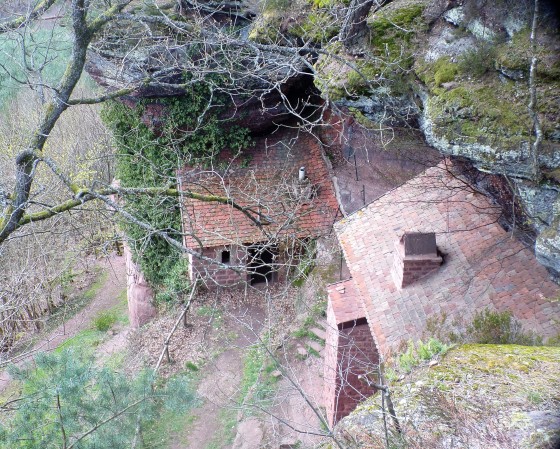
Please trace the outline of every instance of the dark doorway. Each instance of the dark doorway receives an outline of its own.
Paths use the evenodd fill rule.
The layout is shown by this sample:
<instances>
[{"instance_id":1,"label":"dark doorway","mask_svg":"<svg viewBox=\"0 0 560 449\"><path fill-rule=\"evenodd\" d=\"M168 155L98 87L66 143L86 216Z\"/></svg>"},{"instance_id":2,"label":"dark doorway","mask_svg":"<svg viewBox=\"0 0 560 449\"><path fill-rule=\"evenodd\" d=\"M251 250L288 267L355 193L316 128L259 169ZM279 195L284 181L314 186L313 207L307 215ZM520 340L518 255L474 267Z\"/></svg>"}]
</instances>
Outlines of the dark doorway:
<instances>
[{"instance_id":1,"label":"dark doorway","mask_svg":"<svg viewBox=\"0 0 560 449\"><path fill-rule=\"evenodd\" d=\"M249 248L248 253L249 259L248 268L250 275L250 285L253 285L261 283L270 283L273 281L274 273L273 263L275 256L273 248L257 246Z\"/></svg>"}]
</instances>

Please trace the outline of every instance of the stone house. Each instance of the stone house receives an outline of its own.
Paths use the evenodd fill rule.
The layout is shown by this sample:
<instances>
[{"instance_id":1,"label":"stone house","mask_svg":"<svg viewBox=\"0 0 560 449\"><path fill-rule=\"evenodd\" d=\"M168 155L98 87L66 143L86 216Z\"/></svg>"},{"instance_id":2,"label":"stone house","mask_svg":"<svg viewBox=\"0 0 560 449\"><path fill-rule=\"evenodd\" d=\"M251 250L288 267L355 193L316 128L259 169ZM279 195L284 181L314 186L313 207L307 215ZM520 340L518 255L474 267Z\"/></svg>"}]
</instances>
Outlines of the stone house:
<instances>
[{"instance_id":1,"label":"stone house","mask_svg":"<svg viewBox=\"0 0 560 449\"><path fill-rule=\"evenodd\" d=\"M430 320L437 320L449 331L461 331L470 322L475 314L487 308L498 311L510 311L526 331L532 331L546 339L557 336L560 330L560 302L551 300L559 296L559 287L550 280L547 270L537 262L532 252L499 225L501 210L454 172L450 162L446 161L382 196L375 201L336 223L335 230L352 278L329 287L328 322L325 373L325 399L329 421L334 423L346 415L365 397L372 394L365 375L375 378L378 362L397 350L404 341L422 339ZM348 347L353 345L359 356L352 355ZM362 335L367 326L370 340ZM340 346L347 348L341 355ZM441 322L446 315L449 320Z\"/></svg>"},{"instance_id":2,"label":"stone house","mask_svg":"<svg viewBox=\"0 0 560 449\"><path fill-rule=\"evenodd\" d=\"M182 219L185 245L204 257L189 256L189 277L202 279L208 287L241 285L276 282L285 278L291 269L295 269L311 240L331 232L338 208L327 161L320 144L314 136L297 130L285 128L267 137L256 138L255 146L238 155L221 153L212 170L187 167L179 173L181 191L230 199L243 209L233 207L229 202L203 201L184 196L182 200Z\"/></svg>"}]
</instances>

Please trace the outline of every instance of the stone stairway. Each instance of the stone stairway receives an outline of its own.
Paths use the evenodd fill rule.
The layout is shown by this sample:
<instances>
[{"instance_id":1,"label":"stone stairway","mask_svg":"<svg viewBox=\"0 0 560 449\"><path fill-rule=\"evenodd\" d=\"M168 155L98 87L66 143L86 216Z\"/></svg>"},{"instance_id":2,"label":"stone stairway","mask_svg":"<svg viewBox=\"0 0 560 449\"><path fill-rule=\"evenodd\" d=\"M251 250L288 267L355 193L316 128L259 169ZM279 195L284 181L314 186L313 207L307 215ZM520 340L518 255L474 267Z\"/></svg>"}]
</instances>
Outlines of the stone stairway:
<instances>
[{"instance_id":1,"label":"stone stairway","mask_svg":"<svg viewBox=\"0 0 560 449\"><path fill-rule=\"evenodd\" d=\"M322 357L324 353L324 349L326 336L326 330L327 324L325 319L321 319L316 322L314 326L309 329L310 336L306 337L304 341L296 346L296 351L299 358L307 358L310 354Z\"/></svg>"}]
</instances>

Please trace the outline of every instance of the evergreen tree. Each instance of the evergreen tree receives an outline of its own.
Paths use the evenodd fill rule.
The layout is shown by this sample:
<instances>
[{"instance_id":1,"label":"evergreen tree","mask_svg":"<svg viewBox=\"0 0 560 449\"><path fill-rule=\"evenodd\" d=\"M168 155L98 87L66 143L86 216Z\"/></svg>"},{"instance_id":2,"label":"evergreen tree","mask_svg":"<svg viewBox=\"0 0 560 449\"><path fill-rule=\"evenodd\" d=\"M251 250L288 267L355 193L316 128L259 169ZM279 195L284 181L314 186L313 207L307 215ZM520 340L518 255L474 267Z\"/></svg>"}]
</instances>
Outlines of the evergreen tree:
<instances>
[{"instance_id":1,"label":"evergreen tree","mask_svg":"<svg viewBox=\"0 0 560 449\"><path fill-rule=\"evenodd\" d=\"M96 365L92 359L81 356L75 351L67 350L60 353L40 354L35 358L35 366L22 369L12 369L14 378L22 382L22 399L16 402L17 408L0 429L0 447L5 448L31 449L44 448L77 449L113 449L133 447L133 441L138 441L142 430L149 422L156 419L163 408L184 411L192 405L194 397L184 378L173 378L164 383L157 380L153 372L147 370L132 378Z\"/></svg>"}]
</instances>

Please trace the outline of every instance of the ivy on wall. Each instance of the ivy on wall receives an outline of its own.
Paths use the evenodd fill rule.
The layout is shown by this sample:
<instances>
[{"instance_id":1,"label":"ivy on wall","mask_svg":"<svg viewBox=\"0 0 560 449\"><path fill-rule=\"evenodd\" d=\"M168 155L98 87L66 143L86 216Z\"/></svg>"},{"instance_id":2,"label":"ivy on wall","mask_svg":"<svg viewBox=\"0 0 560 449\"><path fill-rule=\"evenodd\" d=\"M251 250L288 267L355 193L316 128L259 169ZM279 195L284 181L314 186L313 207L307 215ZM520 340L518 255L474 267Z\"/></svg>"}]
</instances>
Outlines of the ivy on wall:
<instances>
[{"instance_id":1,"label":"ivy on wall","mask_svg":"<svg viewBox=\"0 0 560 449\"><path fill-rule=\"evenodd\" d=\"M186 165L209 166L218 154L227 147L235 153L239 153L251 144L248 130L228 123L218 118L228 103L228 97L212 91L208 85L199 83L193 85L189 91L183 95L149 102L145 100L140 101L135 108L131 108L118 101L107 102L102 112L103 120L112 131L116 144L116 176L122 187L172 187L176 182L176 170ZM184 290L186 279L177 274L178 269L184 273L187 267L179 252L168 245L164 240L129 222L123 222L122 226L131 245L135 261L139 264L148 282L160 293L155 297L168 299L173 296L169 290L182 278L180 290ZM181 220L179 198L138 196L130 196L125 199L124 206L128 212L158 229L168 231L171 236L180 240ZM152 114L154 118L152 125L146 124L146 117Z\"/></svg>"}]
</instances>

